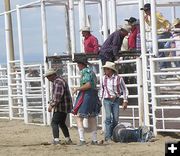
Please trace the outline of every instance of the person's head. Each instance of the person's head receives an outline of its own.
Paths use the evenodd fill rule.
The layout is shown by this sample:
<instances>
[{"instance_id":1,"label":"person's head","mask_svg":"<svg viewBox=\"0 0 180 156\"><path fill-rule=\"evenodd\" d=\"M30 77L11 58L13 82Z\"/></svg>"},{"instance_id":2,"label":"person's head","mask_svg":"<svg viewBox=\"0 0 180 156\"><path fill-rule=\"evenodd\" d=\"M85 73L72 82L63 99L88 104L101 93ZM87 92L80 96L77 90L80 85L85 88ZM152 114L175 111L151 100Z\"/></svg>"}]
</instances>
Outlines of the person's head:
<instances>
[{"instance_id":1,"label":"person's head","mask_svg":"<svg viewBox=\"0 0 180 156\"><path fill-rule=\"evenodd\" d=\"M91 32L90 27L84 26L86 27L84 27L80 30L82 34L83 37L85 37L89 35L90 33L91 35Z\"/></svg>"},{"instance_id":2,"label":"person's head","mask_svg":"<svg viewBox=\"0 0 180 156\"><path fill-rule=\"evenodd\" d=\"M150 3L146 3L143 8L139 9L142 10L144 10L145 14L150 15L151 13L151 4Z\"/></svg>"},{"instance_id":3,"label":"person's head","mask_svg":"<svg viewBox=\"0 0 180 156\"><path fill-rule=\"evenodd\" d=\"M46 77L49 81L53 82L55 79L57 75L55 70L53 69L48 69L45 74L44 77Z\"/></svg>"},{"instance_id":4,"label":"person's head","mask_svg":"<svg viewBox=\"0 0 180 156\"><path fill-rule=\"evenodd\" d=\"M115 63L108 61L107 61L103 67L105 74L105 75L110 76L114 75L112 74L117 74L118 73L116 67L115 68Z\"/></svg>"},{"instance_id":5,"label":"person's head","mask_svg":"<svg viewBox=\"0 0 180 156\"><path fill-rule=\"evenodd\" d=\"M124 25L120 27L120 30L121 34L123 37L127 36L131 29L131 25L130 27L128 24L124 24Z\"/></svg>"},{"instance_id":6,"label":"person's head","mask_svg":"<svg viewBox=\"0 0 180 156\"><path fill-rule=\"evenodd\" d=\"M177 19L174 19L173 23L173 27L176 28L180 28L180 19L179 18L175 18Z\"/></svg>"},{"instance_id":7,"label":"person's head","mask_svg":"<svg viewBox=\"0 0 180 156\"><path fill-rule=\"evenodd\" d=\"M130 19L125 19L125 21L127 21L130 26L135 26L137 19L133 17L128 18Z\"/></svg>"},{"instance_id":8,"label":"person's head","mask_svg":"<svg viewBox=\"0 0 180 156\"><path fill-rule=\"evenodd\" d=\"M79 70L81 70L87 67L87 65L91 64L88 62L86 57L84 56L77 58L72 62L76 62L78 66Z\"/></svg>"}]
</instances>

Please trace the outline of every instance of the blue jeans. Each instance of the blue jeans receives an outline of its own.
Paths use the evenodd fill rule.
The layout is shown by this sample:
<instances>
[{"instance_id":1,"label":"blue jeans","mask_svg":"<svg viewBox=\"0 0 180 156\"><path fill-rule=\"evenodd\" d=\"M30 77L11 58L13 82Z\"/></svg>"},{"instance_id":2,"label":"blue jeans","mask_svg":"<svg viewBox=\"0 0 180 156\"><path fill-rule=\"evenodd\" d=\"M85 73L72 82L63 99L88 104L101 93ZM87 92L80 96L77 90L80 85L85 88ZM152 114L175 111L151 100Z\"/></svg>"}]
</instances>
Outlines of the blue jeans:
<instances>
[{"instance_id":1,"label":"blue jeans","mask_svg":"<svg viewBox=\"0 0 180 156\"><path fill-rule=\"evenodd\" d=\"M104 99L105 117L106 115L105 122L105 140L108 140L112 138L113 130L118 123L119 121L119 110L120 98L117 98L113 101L112 101L109 99Z\"/></svg>"}]
</instances>

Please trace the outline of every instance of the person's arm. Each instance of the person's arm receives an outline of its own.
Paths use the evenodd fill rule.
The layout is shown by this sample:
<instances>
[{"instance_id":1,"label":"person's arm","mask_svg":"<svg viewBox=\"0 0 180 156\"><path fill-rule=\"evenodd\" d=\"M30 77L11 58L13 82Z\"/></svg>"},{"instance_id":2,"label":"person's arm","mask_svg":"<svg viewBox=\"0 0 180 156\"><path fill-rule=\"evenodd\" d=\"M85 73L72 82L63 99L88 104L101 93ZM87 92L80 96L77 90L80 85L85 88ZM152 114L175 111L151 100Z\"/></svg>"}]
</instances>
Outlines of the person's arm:
<instances>
[{"instance_id":1,"label":"person's arm","mask_svg":"<svg viewBox=\"0 0 180 156\"><path fill-rule=\"evenodd\" d=\"M63 83L56 83L55 82L54 87L52 95L52 99L49 101L49 105L48 110L50 113L52 111L52 107L53 108L59 104L60 100L64 94L64 87Z\"/></svg>"},{"instance_id":2,"label":"person's arm","mask_svg":"<svg viewBox=\"0 0 180 156\"><path fill-rule=\"evenodd\" d=\"M148 15L146 15L145 14L144 19L148 26L152 25L151 24L150 20L150 16Z\"/></svg>"},{"instance_id":3,"label":"person's arm","mask_svg":"<svg viewBox=\"0 0 180 156\"><path fill-rule=\"evenodd\" d=\"M120 43L121 45L120 36L120 31L119 31L115 33L114 34L114 35L112 43L113 55L116 57L120 49L119 48L121 47Z\"/></svg>"},{"instance_id":4,"label":"person's arm","mask_svg":"<svg viewBox=\"0 0 180 156\"><path fill-rule=\"evenodd\" d=\"M123 94L123 100L122 107L124 111L127 107L128 101L128 95L129 93L124 81L123 78L120 78L120 87Z\"/></svg>"},{"instance_id":5,"label":"person's arm","mask_svg":"<svg viewBox=\"0 0 180 156\"><path fill-rule=\"evenodd\" d=\"M88 82L86 83L80 87L76 88L74 92L75 93L78 91L85 91L90 89L91 88L91 84L92 83Z\"/></svg>"},{"instance_id":6,"label":"person's arm","mask_svg":"<svg viewBox=\"0 0 180 156\"><path fill-rule=\"evenodd\" d=\"M98 39L94 37L92 42L94 50L93 48L93 51L94 53L98 53L99 49Z\"/></svg>"},{"instance_id":7,"label":"person's arm","mask_svg":"<svg viewBox=\"0 0 180 156\"><path fill-rule=\"evenodd\" d=\"M100 88L100 98L102 101L104 94L104 84L103 86L104 79L104 75L102 79L103 80Z\"/></svg>"}]
</instances>

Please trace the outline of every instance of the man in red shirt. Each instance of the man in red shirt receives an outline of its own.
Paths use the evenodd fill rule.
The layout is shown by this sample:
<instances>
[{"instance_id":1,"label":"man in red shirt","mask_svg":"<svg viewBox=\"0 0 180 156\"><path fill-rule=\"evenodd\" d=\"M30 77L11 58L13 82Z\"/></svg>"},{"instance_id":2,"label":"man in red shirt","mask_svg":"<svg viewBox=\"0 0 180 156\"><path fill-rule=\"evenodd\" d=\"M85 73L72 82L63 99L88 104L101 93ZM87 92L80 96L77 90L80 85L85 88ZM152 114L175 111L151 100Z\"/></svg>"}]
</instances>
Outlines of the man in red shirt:
<instances>
[{"instance_id":1,"label":"man in red shirt","mask_svg":"<svg viewBox=\"0 0 180 156\"><path fill-rule=\"evenodd\" d=\"M88 26L84 27L81 29L82 35L84 38L84 51L86 54L90 54L94 53L95 54L99 52L99 48L98 39L94 36L91 34L90 27L86 27Z\"/></svg>"},{"instance_id":2,"label":"man in red shirt","mask_svg":"<svg viewBox=\"0 0 180 156\"><path fill-rule=\"evenodd\" d=\"M139 22L136 18L132 17L128 18L130 19L125 19L131 27L131 31L128 38L128 49L131 50L139 50L141 49L140 36L140 31Z\"/></svg>"}]
</instances>

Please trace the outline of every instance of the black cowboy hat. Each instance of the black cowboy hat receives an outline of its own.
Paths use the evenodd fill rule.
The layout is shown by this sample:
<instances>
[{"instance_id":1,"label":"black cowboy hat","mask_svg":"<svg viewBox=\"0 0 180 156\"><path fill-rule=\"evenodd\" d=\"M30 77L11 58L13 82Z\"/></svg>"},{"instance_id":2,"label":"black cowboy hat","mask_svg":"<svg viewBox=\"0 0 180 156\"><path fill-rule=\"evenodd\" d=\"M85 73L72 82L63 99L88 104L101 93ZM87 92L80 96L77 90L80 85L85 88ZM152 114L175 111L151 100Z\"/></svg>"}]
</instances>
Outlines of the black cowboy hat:
<instances>
[{"instance_id":1,"label":"black cowboy hat","mask_svg":"<svg viewBox=\"0 0 180 156\"><path fill-rule=\"evenodd\" d=\"M145 10L144 11L152 9L151 8L151 4L150 3L146 3L143 8L139 9L141 10Z\"/></svg>"},{"instance_id":2,"label":"black cowboy hat","mask_svg":"<svg viewBox=\"0 0 180 156\"><path fill-rule=\"evenodd\" d=\"M90 65L90 63L86 60L88 60L86 56L81 56L83 57L78 57L73 60L73 62L80 63L86 65Z\"/></svg>"},{"instance_id":3,"label":"black cowboy hat","mask_svg":"<svg viewBox=\"0 0 180 156\"><path fill-rule=\"evenodd\" d=\"M130 23L133 23L137 21L137 19L133 17L128 18L130 19L126 19L124 20Z\"/></svg>"}]
</instances>

